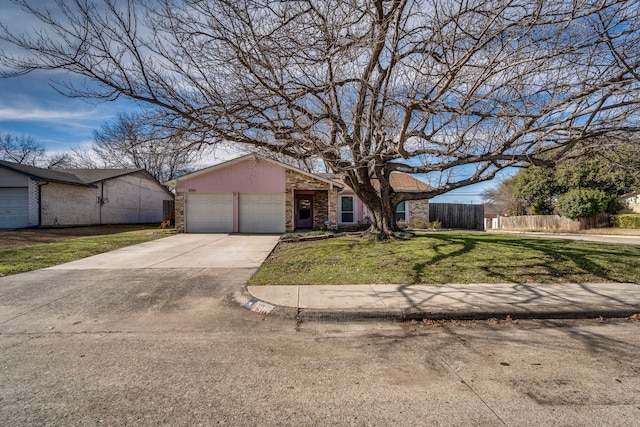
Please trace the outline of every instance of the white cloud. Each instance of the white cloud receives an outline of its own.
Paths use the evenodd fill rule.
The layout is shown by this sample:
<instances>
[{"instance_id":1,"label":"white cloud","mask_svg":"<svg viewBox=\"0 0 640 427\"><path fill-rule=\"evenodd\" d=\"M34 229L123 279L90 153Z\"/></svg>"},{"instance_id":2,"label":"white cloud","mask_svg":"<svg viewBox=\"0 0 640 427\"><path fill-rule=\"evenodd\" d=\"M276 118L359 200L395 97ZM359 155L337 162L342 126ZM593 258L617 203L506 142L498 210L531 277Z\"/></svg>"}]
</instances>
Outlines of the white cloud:
<instances>
[{"instance_id":1,"label":"white cloud","mask_svg":"<svg viewBox=\"0 0 640 427\"><path fill-rule=\"evenodd\" d=\"M90 118L94 113L83 111L68 111L54 110L32 109L10 108L0 108L0 121L33 121L56 122L60 120L80 120Z\"/></svg>"}]
</instances>

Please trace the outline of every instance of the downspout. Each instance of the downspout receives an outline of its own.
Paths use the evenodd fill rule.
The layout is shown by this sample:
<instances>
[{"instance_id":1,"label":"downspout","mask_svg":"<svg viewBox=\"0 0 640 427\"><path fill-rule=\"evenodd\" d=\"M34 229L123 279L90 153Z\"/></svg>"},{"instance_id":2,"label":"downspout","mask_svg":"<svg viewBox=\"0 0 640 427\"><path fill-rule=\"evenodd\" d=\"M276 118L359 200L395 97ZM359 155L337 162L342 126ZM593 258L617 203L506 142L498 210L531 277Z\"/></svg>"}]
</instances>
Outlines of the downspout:
<instances>
[{"instance_id":1,"label":"downspout","mask_svg":"<svg viewBox=\"0 0 640 427\"><path fill-rule=\"evenodd\" d=\"M101 194L99 202L99 224L102 225L102 207L104 203L104 181L102 181L101 184Z\"/></svg>"}]
</instances>

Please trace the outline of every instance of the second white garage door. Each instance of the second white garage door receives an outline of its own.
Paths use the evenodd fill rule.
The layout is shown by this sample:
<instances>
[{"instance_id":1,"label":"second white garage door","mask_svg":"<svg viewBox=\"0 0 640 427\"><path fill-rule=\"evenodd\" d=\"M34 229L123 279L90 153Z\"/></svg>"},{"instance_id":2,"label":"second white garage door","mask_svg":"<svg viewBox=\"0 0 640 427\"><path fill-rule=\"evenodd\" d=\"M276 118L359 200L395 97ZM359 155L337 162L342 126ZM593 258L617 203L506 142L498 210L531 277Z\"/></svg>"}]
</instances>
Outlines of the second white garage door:
<instances>
[{"instance_id":1,"label":"second white garage door","mask_svg":"<svg viewBox=\"0 0 640 427\"><path fill-rule=\"evenodd\" d=\"M239 232L244 233L285 233L285 194L281 193L241 193L239 196Z\"/></svg>"},{"instance_id":2,"label":"second white garage door","mask_svg":"<svg viewBox=\"0 0 640 427\"><path fill-rule=\"evenodd\" d=\"M186 198L185 215L186 231L192 233L229 233L233 232L233 193L187 193Z\"/></svg>"},{"instance_id":3,"label":"second white garage door","mask_svg":"<svg viewBox=\"0 0 640 427\"><path fill-rule=\"evenodd\" d=\"M0 228L23 228L29 226L29 211L28 188L0 188Z\"/></svg>"}]
</instances>

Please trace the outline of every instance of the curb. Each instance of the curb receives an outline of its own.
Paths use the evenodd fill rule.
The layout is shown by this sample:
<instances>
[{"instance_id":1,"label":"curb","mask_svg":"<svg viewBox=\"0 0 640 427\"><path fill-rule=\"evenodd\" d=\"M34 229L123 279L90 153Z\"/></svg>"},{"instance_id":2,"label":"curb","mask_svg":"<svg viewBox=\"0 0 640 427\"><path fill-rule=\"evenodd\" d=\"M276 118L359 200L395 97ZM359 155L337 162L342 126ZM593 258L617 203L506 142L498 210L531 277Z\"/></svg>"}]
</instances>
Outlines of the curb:
<instances>
[{"instance_id":1,"label":"curb","mask_svg":"<svg viewBox=\"0 0 640 427\"><path fill-rule=\"evenodd\" d=\"M274 307L267 315L300 321L350 322L355 321L379 321L384 320L397 321L420 320L481 320L507 318L526 320L572 319L625 318L640 313L640 304L614 306L610 305L551 306L537 305L500 305L489 308L446 308L436 311L428 311L418 308L392 309L385 310L375 309L331 309L303 308L274 305L267 301L260 300L252 296L245 285L233 294L233 300L244 309L249 301L259 301Z\"/></svg>"},{"instance_id":2,"label":"curb","mask_svg":"<svg viewBox=\"0 0 640 427\"><path fill-rule=\"evenodd\" d=\"M545 307L540 309L518 310L484 310L468 311L444 310L436 312L428 312L420 310L397 310L381 311L340 309L336 310L312 309L299 309L298 318L302 320L315 321L365 321L388 320L397 321L420 320L481 320L507 318L523 320L576 319L617 318L625 318L640 313L640 307L634 308L625 307L615 308L587 308L578 310L552 309Z\"/></svg>"}]
</instances>

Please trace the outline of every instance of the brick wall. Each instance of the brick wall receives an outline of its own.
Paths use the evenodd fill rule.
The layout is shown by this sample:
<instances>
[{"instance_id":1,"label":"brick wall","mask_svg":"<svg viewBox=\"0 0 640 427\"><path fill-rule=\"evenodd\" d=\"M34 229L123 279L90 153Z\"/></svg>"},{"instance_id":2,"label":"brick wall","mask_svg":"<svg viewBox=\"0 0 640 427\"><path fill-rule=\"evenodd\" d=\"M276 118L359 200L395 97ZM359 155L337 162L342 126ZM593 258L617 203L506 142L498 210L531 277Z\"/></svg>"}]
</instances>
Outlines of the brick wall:
<instances>
[{"instance_id":1,"label":"brick wall","mask_svg":"<svg viewBox=\"0 0 640 427\"><path fill-rule=\"evenodd\" d=\"M409 220L414 219L422 219L428 222L429 218L429 200L425 199L421 200L412 200L408 202L409 206Z\"/></svg>"},{"instance_id":2,"label":"brick wall","mask_svg":"<svg viewBox=\"0 0 640 427\"><path fill-rule=\"evenodd\" d=\"M39 222L39 197L38 184L34 180L29 179L29 184L28 188L29 196L29 226L36 226L40 225Z\"/></svg>"},{"instance_id":3,"label":"brick wall","mask_svg":"<svg viewBox=\"0 0 640 427\"><path fill-rule=\"evenodd\" d=\"M328 211L328 191L315 191L314 194L313 210L314 214L314 222L313 229L321 229L325 227L324 223L329 219Z\"/></svg>"},{"instance_id":4,"label":"brick wall","mask_svg":"<svg viewBox=\"0 0 640 427\"><path fill-rule=\"evenodd\" d=\"M286 187L285 207L286 223L286 231L291 233L294 229L294 204L295 190L314 190L314 204L313 208L314 212L314 228L320 228L324 227L324 221L330 220L334 225L337 218L335 208L337 205L337 189L330 190L330 185L327 183L303 174L287 169L285 177Z\"/></svg>"},{"instance_id":5,"label":"brick wall","mask_svg":"<svg viewBox=\"0 0 640 427\"><path fill-rule=\"evenodd\" d=\"M154 182L149 180L143 174L131 174L104 182L104 203L102 207L101 219L103 224L140 223L158 223L162 222L163 200L172 200L171 196Z\"/></svg>"},{"instance_id":6,"label":"brick wall","mask_svg":"<svg viewBox=\"0 0 640 427\"><path fill-rule=\"evenodd\" d=\"M98 201L101 189L76 186L50 182L41 186L41 198L42 226L53 226L86 225L99 224L99 218Z\"/></svg>"},{"instance_id":7,"label":"brick wall","mask_svg":"<svg viewBox=\"0 0 640 427\"><path fill-rule=\"evenodd\" d=\"M49 182L41 187L42 226L52 226L111 224L160 223L162 219L162 206L163 200L172 200L171 196L154 182L141 175L133 174L106 181L102 189L102 183L97 183L97 188L76 186Z\"/></svg>"},{"instance_id":8,"label":"brick wall","mask_svg":"<svg viewBox=\"0 0 640 427\"><path fill-rule=\"evenodd\" d=\"M178 232L185 232L184 212L185 204L185 192L176 193L175 200L175 230Z\"/></svg>"}]
</instances>

